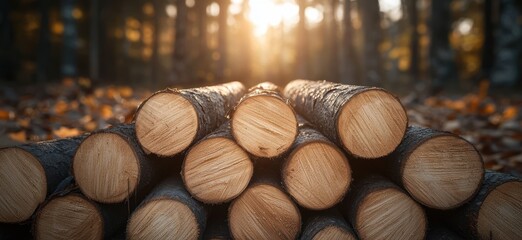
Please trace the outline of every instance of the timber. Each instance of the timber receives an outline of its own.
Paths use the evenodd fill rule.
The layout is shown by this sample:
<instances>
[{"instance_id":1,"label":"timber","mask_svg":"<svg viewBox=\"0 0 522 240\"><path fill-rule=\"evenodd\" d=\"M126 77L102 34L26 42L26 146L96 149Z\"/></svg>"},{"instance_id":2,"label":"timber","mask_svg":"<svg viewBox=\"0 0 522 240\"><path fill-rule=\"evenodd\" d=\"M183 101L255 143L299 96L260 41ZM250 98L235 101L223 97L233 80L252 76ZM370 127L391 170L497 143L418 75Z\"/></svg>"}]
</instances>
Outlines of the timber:
<instances>
[{"instance_id":1,"label":"timber","mask_svg":"<svg viewBox=\"0 0 522 240\"><path fill-rule=\"evenodd\" d=\"M408 128L404 139L393 154L386 160L387 164L386 171L389 177L402 186L415 200L428 207L436 209L450 209L458 207L471 199L477 192L481 184L484 173L483 161L481 156L474 146L464 139L454 134L421 127L412 126Z\"/></svg>"},{"instance_id":2,"label":"timber","mask_svg":"<svg viewBox=\"0 0 522 240\"><path fill-rule=\"evenodd\" d=\"M303 225L303 231L299 239L304 240L336 239L350 240L354 240L358 239L357 236L352 228L345 220L339 212L335 209L330 209L332 210L328 210L310 213L310 215Z\"/></svg>"},{"instance_id":3,"label":"timber","mask_svg":"<svg viewBox=\"0 0 522 240\"><path fill-rule=\"evenodd\" d=\"M350 185L351 179L351 169L347 159L341 150L318 131L312 128L310 124L303 119L299 117L299 133L295 142L291 147L289 151L289 155L283 160L283 164L281 168L282 183L286 190L299 205L308 209L319 210L330 208L342 200Z\"/></svg>"},{"instance_id":4,"label":"timber","mask_svg":"<svg viewBox=\"0 0 522 240\"><path fill-rule=\"evenodd\" d=\"M238 144L254 156L266 158L273 158L282 155L293 143L297 135L297 119L294 111L282 95L278 87L272 83L266 82L257 85L250 89L248 93L242 98L236 107L231 117L231 121L232 133Z\"/></svg>"},{"instance_id":5,"label":"timber","mask_svg":"<svg viewBox=\"0 0 522 240\"><path fill-rule=\"evenodd\" d=\"M86 138L82 142L75 153L72 166L75 179L82 192L90 199L103 203L118 203L135 196L143 196L156 182L160 175L155 167L156 162L148 158L139 146L136 140L134 124L125 124L93 132Z\"/></svg>"},{"instance_id":6,"label":"timber","mask_svg":"<svg viewBox=\"0 0 522 240\"><path fill-rule=\"evenodd\" d=\"M214 130L226 121L226 117L228 113L236 104L243 95L245 90L243 84L239 82L229 82L229 83L213 86L180 90L176 89L166 89L155 93L142 103L136 112L135 119L137 137L140 144L145 152L165 157L173 156L183 151L190 146L190 144L202 138Z\"/></svg>"},{"instance_id":7,"label":"timber","mask_svg":"<svg viewBox=\"0 0 522 240\"><path fill-rule=\"evenodd\" d=\"M55 191L56 186L69 175L73 155L84 136L33 143L10 147L0 149L0 189L2 189L2 194L0 194L0 222L9 223L21 222L30 218L40 204L44 202L45 198Z\"/></svg>"},{"instance_id":8,"label":"timber","mask_svg":"<svg viewBox=\"0 0 522 240\"><path fill-rule=\"evenodd\" d=\"M353 156L364 159L373 159L385 156L392 152L401 142L408 124L408 118L405 110L398 98L385 90L380 88L346 85L324 81L294 80L287 84L284 90L284 96L288 98L295 110L318 128L326 136L344 149Z\"/></svg>"},{"instance_id":9,"label":"timber","mask_svg":"<svg viewBox=\"0 0 522 240\"><path fill-rule=\"evenodd\" d=\"M443 216L450 222L452 227L464 236L469 236L475 239L522 239L522 179L507 174L489 171L486 171L484 181L478 193L472 200L461 207L455 210L443 213Z\"/></svg>"},{"instance_id":10,"label":"timber","mask_svg":"<svg viewBox=\"0 0 522 240\"><path fill-rule=\"evenodd\" d=\"M127 226L127 239L196 239L201 238L206 227L207 215L206 210L202 204L192 198L188 192L184 189L182 181L177 177L170 177L163 181L155 188L151 192L140 205L132 215Z\"/></svg>"},{"instance_id":11,"label":"timber","mask_svg":"<svg viewBox=\"0 0 522 240\"><path fill-rule=\"evenodd\" d=\"M284 191L278 183L277 175L269 173L264 169L256 168L256 173L252 182L244 192L230 204L228 217L230 232L234 239L270 239L276 237L279 239L293 239L297 238L301 227L301 216L298 207Z\"/></svg>"},{"instance_id":12,"label":"timber","mask_svg":"<svg viewBox=\"0 0 522 240\"><path fill-rule=\"evenodd\" d=\"M351 223L360 239L424 239L427 227L427 220L426 215L422 207L412 199L401 189L389 180L379 176L371 175L354 181L353 185L347 197L343 202L344 214Z\"/></svg>"},{"instance_id":13,"label":"timber","mask_svg":"<svg viewBox=\"0 0 522 240\"><path fill-rule=\"evenodd\" d=\"M230 127L230 123L227 122L218 129L193 145L188 151L182 165L182 178L187 189L193 197L205 203L214 204L227 202L233 199L243 192L248 185L253 174L254 168L253 164L248 155L234 140L231 134Z\"/></svg>"}]
</instances>

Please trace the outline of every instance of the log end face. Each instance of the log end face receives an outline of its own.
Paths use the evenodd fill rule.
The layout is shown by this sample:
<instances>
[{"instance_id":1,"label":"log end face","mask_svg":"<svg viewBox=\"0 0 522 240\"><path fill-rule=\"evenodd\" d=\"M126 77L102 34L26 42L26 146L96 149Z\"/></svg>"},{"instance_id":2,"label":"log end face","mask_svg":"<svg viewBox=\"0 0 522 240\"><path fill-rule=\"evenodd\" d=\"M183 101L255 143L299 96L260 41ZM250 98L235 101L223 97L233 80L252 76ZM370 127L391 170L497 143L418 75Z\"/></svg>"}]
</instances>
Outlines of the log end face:
<instances>
[{"instance_id":1,"label":"log end face","mask_svg":"<svg viewBox=\"0 0 522 240\"><path fill-rule=\"evenodd\" d=\"M128 196L134 192L138 184L140 173L140 169L139 160L135 151L127 140L123 139L119 134L111 133L96 133L86 138L79 146L73 160L73 173L78 184L83 193L89 198L102 203L116 203L124 201Z\"/></svg>"},{"instance_id":2,"label":"log end face","mask_svg":"<svg viewBox=\"0 0 522 240\"><path fill-rule=\"evenodd\" d=\"M346 229L335 226L328 226L318 232L312 239L314 240L329 239L350 240L355 240L358 238L351 232L346 230Z\"/></svg>"},{"instance_id":3,"label":"log end face","mask_svg":"<svg viewBox=\"0 0 522 240\"><path fill-rule=\"evenodd\" d=\"M231 204L229 211L229 219L230 231L234 239L271 239L275 237L279 239L293 239L297 238L301 224L301 219L299 211L297 207L287 195L276 187L265 184L260 184L251 186Z\"/></svg>"},{"instance_id":4,"label":"log end face","mask_svg":"<svg viewBox=\"0 0 522 240\"><path fill-rule=\"evenodd\" d=\"M137 210L131 217L127 226L127 239L133 240L138 239L198 239L200 236L199 227L195 215L188 206L179 201L170 199L161 199L148 202Z\"/></svg>"},{"instance_id":5,"label":"log end face","mask_svg":"<svg viewBox=\"0 0 522 240\"><path fill-rule=\"evenodd\" d=\"M147 99L136 114L136 134L139 142L146 153L153 153L160 156L172 156L186 149L192 142L195 138L198 130L198 117L195 109L191 102L178 93L166 92L162 92L154 95Z\"/></svg>"},{"instance_id":6,"label":"log end face","mask_svg":"<svg viewBox=\"0 0 522 240\"><path fill-rule=\"evenodd\" d=\"M2 192L0 195L0 222L11 223L21 222L30 218L40 203L44 202L47 192L47 184L45 172L39 161L32 155L28 152L20 148L13 147L0 149L0 188Z\"/></svg>"},{"instance_id":7,"label":"log end face","mask_svg":"<svg viewBox=\"0 0 522 240\"><path fill-rule=\"evenodd\" d=\"M408 122L407 114L404 108L398 99L389 93L381 89L369 88L351 97L343 106L338 116L337 122L339 138L347 151L355 156L367 159L382 157L392 152L401 142L405 134Z\"/></svg>"},{"instance_id":8,"label":"log end face","mask_svg":"<svg viewBox=\"0 0 522 240\"><path fill-rule=\"evenodd\" d=\"M480 155L471 144L458 136L450 135L443 135L426 140L410 154L404 165L402 179L405 189L417 200L424 205L432 208L445 210L457 207L469 200L476 193L482 182L484 171L482 160Z\"/></svg>"},{"instance_id":9,"label":"log end face","mask_svg":"<svg viewBox=\"0 0 522 240\"><path fill-rule=\"evenodd\" d=\"M476 228L480 239L522 239L522 182L516 181L509 181L498 186L488 194L481 206L479 211Z\"/></svg>"},{"instance_id":10,"label":"log end face","mask_svg":"<svg viewBox=\"0 0 522 240\"><path fill-rule=\"evenodd\" d=\"M104 233L104 229L103 219L98 209L89 201L78 195L68 195L53 199L41 209L37 216L35 223L35 238L40 240L55 239L62 239L66 240L71 239L103 239Z\"/></svg>"},{"instance_id":11,"label":"log end face","mask_svg":"<svg viewBox=\"0 0 522 240\"><path fill-rule=\"evenodd\" d=\"M406 194L394 188L385 188L370 193L363 199L356 213L354 226L358 234L361 239L424 239L426 233L427 225L426 216L422 207L415 202Z\"/></svg>"},{"instance_id":12,"label":"log end face","mask_svg":"<svg viewBox=\"0 0 522 240\"><path fill-rule=\"evenodd\" d=\"M292 152L282 170L283 182L285 187L289 193L297 202L301 206L309 209L320 210L329 208L341 201L349 186L351 181L351 172L350 167L346 158L342 152L333 145L322 142L310 142L298 148Z\"/></svg>"},{"instance_id":13,"label":"log end face","mask_svg":"<svg viewBox=\"0 0 522 240\"><path fill-rule=\"evenodd\" d=\"M236 108L231 120L232 132L235 139L244 149L255 156L268 158L278 156L285 152L293 143L297 135L297 118L292 108L281 99L271 96L259 95L250 97L241 102Z\"/></svg>"},{"instance_id":14,"label":"log end face","mask_svg":"<svg viewBox=\"0 0 522 240\"><path fill-rule=\"evenodd\" d=\"M253 174L253 164L248 155L243 149L232 140L227 138L210 138L200 142L190 149L184 161L182 177L188 191L197 199L203 202L213 204L226 202L236 197L244 191L250 181Z\"/></svg>"}]
</instances>

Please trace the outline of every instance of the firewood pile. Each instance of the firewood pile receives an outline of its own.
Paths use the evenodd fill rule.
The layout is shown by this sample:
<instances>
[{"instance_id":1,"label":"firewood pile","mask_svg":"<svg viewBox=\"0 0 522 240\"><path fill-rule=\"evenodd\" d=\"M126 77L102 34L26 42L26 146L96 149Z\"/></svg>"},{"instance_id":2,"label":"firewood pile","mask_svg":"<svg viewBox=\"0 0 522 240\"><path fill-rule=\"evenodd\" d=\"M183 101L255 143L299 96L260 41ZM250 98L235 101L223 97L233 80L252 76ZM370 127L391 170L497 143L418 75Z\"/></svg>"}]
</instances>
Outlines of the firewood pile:
<instances>
[{"instance_id":1,"label":"firewood pile","mask_svg":"<svg viewBox=\"0 0 522 240\"><path fill-rule=\"evenodd\" d=\"M441 239L522 239L522 179L503 173L485 171L482 156L470 142L455 134L418 126L409 126L406 110L397 97L381 88L346 85L324 81L293 80L283 90L271 83L262 83L247 90L240 82L188 89L166 89L152 94L137 109L132 123L117 125L83 135L4 148L0 149L0 239L231 239Z\"/></svg>"}]
</instances>

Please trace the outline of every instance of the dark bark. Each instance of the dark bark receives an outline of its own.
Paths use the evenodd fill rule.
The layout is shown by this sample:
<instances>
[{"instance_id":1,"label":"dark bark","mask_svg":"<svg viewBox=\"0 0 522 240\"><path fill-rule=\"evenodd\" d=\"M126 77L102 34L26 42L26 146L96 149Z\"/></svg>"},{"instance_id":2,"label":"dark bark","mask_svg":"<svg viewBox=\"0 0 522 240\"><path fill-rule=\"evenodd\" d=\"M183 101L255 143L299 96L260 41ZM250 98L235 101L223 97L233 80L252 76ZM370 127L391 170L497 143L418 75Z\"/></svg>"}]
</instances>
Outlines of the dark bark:
<instances>
[{"instance_id":1,"label":"dark bark","mask_svg":"<svg viewBox=\"0 0 522 240\"><path fill-rule=\"evenodd\" d=\"M442 212L438 212L439 216L445 218L449 226L463 236L469 236L466 238L475 239L479 239L477 222L480 210L483 203L487 196L494 190L501 185L510 182L522 182L522 179L507 174L491 171L486 171L482 185L475 197L470 201L461 207L452 211Z\"/></svg>"},{"instance_id":2,"label":"dark bark","mask_svg":"<svg viewBox=\"0 0 522 240\"><path fill-rule=\"evenodd\" d=\"M228 26L227 22L228 12L228 8L230 4L230 0L222 0L218 1L220 12L219 10L218 22L219 26L218 35L218 42L219 46L218 47L219 59L217 63L216 75L218 82L222 82L227 79L225 79L225 74L227 66L227 32Z\"/></svg>"},{"instance_id":3,"label":"dark bark","mask_svg":"<svg viewBox=\"0 0 522 240\"><path fill-rule=\"evenodd\" d=\"M335 227L343 230L347 232L352 235L354 239L357 239L355 232L352 227L348 224L341 214L335 209L331 209L317 212L311 212L307 214L306 218L307 218L303 225L303 231L299 239L304 240L312 240L317 234L323 230L328 227Z\"/></svg>"},{"instance_id":4,"label":"dark bark","mask_svg":"<svg viewBox=\"0 0 522 240\"><path fill-rule=\"evenodd\" d=\"M195 217L198 224L198 231L201 239L206 226L207 218L207 211L203 204L193 199L190 195L185 189L181 180L178 176L174 176L168 178L164 180L153 189L147 196L139 206L136 210L137 210L156 200L167 199L180 202L186 205L193 213Z\"/></svg>"},{"instance_id":5,"label":"dark bark","mask_svg":"<svg viewBox=\"0 0 522 240\"><path fill-rule=\"evenodd\" d=\"M306 0L299 0L297 2L299 6L299 21L297 27L297 36L296 62L297 67L296 68L296 78L306 78L309 73L309 54L308 50L309 50L306 26L306 20L305 13L306 5Z\"/></svg>"},{"instance_id":6,"label":"dark bark","mask_svg":"<svg viewBox=\"0 0 522 240\"><path fill-rule=\"evenodd\" d=\"M427 141L434 138L444 136L454 136L460 138L452 133L440 131L428 128L413 126L407 127L406 133L402 141L393 153L386 157L386 165L384 168L384 173L396 183L400 185L400 186L404 186L403 177L402 178L404 167L413 151ZM457 207L461 204L463 204L471 199L475 194L472 194L469 198L463 201L458 205L451 208ZM481 155L476 148L470 143L473 147L479 156ZM415 195L411 194L413 199L418 200ZM435 207L433 206L427 206L430 207Z\"/></svg>"},{"instance_id":7,"label":"dark bark","mask_svg":"<svg viewBox=\"0 0 522 240\"><path fill-rule=\"evenodd\" d=\"M364 0L362 1L357 1L360 9L364 39L364 52L363 56L364 70L364 83L373 85L382 82L383 78L381 69L382 63L379 47L382 40L381 24L379 1L377 0Z\"/></svg>"},{"instance_id":8,"label":"dark bark","mask_svg":"<svg viewBox=\"0 0 522 240\"><path fill-rule=\"evenodd\" d=\"M351 17L351 10L352 8L350 0L344 0L344 19L343 17L344 32L343 38L344 44L344 60L342 68L344 69L344 76L341 82L347 84L355 84L359 83L360 79L360 64L356 54L354 39L355 39L353 27Z\"/></svg>"},{"instance_id":9,"label":"dark bark","mask_svg":"<svg viewBox=\"0 0 522 240\"><path fill-rule=\"evenodd\" d=\"M213 206L210 212L203 238L209 240L224 240L231 239L231 236L229 230L227 218L228 208L229 204L223 204L221 205Z\"/></svg>"},{"instance_id":10,"label":"dark bark","mask_svg":"<svg viewBox=\"0 0 522 240\"><path fill-rule=\"evenodd\" d=\"M89 59L89 73L91 80L95 81L99 79L99 49L100 39L99 35L100 31L100 4L99 0L90 0L90 21L89 32L90 30L89 39L90 37L89 44L89 52L90 50Z\"/></svg>"},{"instance_id":11,"label":"dark bark","mask_svg":"<svg viewBox=\"0 0 522 240\"><path fill-rule=\"evenodd\" d=\"M173 65L175 77L174 81L177 83L186 83L188 80L188 76L186 71L187 65L187 34L188 10L184 0L176 0L177 13L175 25L175 32L174 55L174 61Z\"/></svg>"},{"instance_id":12,"label":"dark bark","mask_svg":"<svg viewBox=\"0 0 522 240\"><path fill-rule=\"evenodd\" d=\"M61 12L64 25L63 40L62 58L62 62L61 69L62 77L75 77L77 73L76 57L77 53L77 28L75 20L73 17L73 11L76 1L74 0L62 0L62 7Z\"/></svg>"},{"instance_id":13,"label":"dark bark","mask_svg":"<svg viewBox=\"0 0 522 240\"><path fill-rule=\"evenodd\" d=\"M452 0L440 0L438 1L433 1L431 8L431 18L429 21L429 26L431 31L430 36L430 44L429 48L430 56L430 66L432 78L432 87L434 91L438 88L442 88L444 84L449 82L454 84L457 79L455 61L454 62L455 55L454 51L450 45L449 39L449 35L451 31L451 26L452 20L450 5Z\"/></svg>"},{"instance_id":14,"label":"dark bark","mask_svg":"<svg viewBox=\"0 0 522 240\"><path fill-rule=\"evenodd\" d=\"M47 0L39 1L40 13L41 14L40 19L40 24L38 45L37 64L37 78L36 76L38 82L46 82L48 78L48 72L49 64L51 59L50 55L50 51L51 43L50 45L49 15L50 7L51 3Z\"/></svg>"},{"instance_id":15,"label":"dark bark","mask_svg":"<svg viewBox=\"0 0 522 240\"><path fill-rule=\"evenodd\" d=\"M225 84L189 89L167 89L159 91L153 94L149 99L156 94L163 93L179 94L189 101L195 107L198 118L198 128L196 136L193 141L194 142L199 140L206 136L225 122L229 113L236 105L241 97L244 95L245 89L242 83L238 82L230 82ZM138 109L136 115L140 114L140 108L148 102L145 100Z\"/></svg>"}]
</instances>

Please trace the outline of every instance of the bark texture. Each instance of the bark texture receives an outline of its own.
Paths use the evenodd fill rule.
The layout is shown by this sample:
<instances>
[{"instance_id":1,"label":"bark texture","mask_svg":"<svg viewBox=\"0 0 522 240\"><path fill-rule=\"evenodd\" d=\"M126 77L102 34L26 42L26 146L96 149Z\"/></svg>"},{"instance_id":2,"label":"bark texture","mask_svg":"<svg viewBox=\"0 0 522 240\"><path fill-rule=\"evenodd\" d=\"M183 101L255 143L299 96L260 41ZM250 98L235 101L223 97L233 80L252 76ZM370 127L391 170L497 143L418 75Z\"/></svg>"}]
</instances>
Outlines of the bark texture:
<instances>
[{"instance_id":1,"label":"bark texture","mask_svg":"<svg viewBox=\"0 0 522 240\"><path fill-rule=\"evenodd\" d=\"M317 212L313 212L308 218L303 227L303 231L300 237L301 240L310 240L314 239L315 235L321 231L328 227L334 227L342 229L348 232L356 238L355 232L351 226L347 223L340 213L335 210L331 209L332 210L328 210Z\"/></svg>"}]
</instances>

